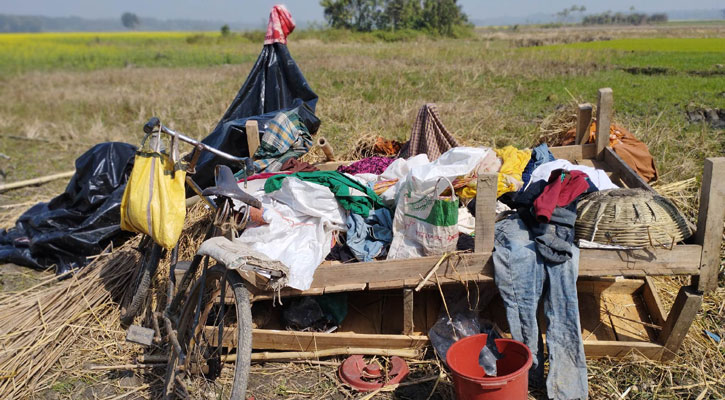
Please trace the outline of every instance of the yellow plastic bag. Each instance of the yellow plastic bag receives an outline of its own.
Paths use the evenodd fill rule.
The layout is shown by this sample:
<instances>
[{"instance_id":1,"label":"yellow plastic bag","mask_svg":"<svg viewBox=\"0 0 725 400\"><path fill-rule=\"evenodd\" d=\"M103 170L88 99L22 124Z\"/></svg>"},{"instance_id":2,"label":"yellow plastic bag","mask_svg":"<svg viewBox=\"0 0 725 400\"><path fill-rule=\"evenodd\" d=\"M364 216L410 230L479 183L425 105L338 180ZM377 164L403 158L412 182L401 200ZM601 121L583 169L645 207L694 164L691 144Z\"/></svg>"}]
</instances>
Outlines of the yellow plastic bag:
<instances>
[{"instance_id":1,"label":"yellow plastic bag","mask_svg":"<svg viewBox=\"0 0 725 400\"><path fill-rule=\"evenodd\" d=\"M168 154L160 151L160 138L156 136L151 142L156 142L155 148L150 150L147 145L149 136L144 139L142 147L136 154L133 168L123 195L121 206L121 229L134 232L147 234L158 244L167 249L173 248L177 243L182 231L186 213L185 194L185 170L177 168L175 164ZM170 153L175 154L175 140L171 140Z\"/></svg>"}]
</instances>

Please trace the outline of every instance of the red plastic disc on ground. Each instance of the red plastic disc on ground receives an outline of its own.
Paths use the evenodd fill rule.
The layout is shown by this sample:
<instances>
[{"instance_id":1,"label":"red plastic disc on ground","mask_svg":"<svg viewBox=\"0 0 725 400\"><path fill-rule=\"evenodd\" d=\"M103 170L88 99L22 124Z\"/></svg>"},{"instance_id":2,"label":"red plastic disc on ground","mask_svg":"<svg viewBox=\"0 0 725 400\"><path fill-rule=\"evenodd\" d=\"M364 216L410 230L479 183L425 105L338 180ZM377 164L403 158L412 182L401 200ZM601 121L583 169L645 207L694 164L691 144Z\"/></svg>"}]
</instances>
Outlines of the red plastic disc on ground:
<instances>
[{"instance_id":1,"label":"red plastic disc on ground","mask_svg":"<svg viewBox=\"0 0 725 400\"><path fill-rule=\"evenodd\" d=\"M395 356L391 358L391 367L387 374L382 373L379 365L375 363L371 364L366 364L362 355L353 355L346 359L341 365L338 371L340 379L355 389L362 392L372 391L382 387L399 383L408 375L409 371L407 364L402 358Z\"/></svg>"}]
</instances>

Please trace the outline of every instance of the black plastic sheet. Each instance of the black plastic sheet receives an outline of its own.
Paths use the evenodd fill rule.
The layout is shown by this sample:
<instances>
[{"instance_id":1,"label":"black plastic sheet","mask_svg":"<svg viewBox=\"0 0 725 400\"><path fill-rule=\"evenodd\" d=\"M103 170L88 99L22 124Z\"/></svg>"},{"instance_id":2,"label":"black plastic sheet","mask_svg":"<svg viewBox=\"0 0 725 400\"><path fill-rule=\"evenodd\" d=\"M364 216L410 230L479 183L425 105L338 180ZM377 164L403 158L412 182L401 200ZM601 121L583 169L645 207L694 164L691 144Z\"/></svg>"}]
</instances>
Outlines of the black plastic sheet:
<instances>
[{"instance_id":1,"label":"black plastic sheet","mask_svg":"<svg viewBox=\"0 0 725 400\"><path fill-rule=\"evenodd\" d=\"M75 164L76 172L63 193L47 203L38 203L19 217L14 228L0 232L0 264L5 261L42 270L56 264L56 271L59 275L71 269L84 266L87 262L87 257L98 254L112 241L125 239L128 235L120 230L120 205L124 189L133 164L136 147L127 143L110 142L96 145L78 158Z\"/></svg>"},{"instance_id":2,"label":"black plastic sheet","mask_svg":"<svg viewBox=\"0 0 725 400\"><path fill-rule=\"evenodd\" d=\"M275 116L277 112L299 107L299 113L312 134L317 132L320 122L314 114L318 96L313 92L285 44L275 43L264 46L255 64L235 98L213 131L201 142L233 155L241 157L249 156L246 137L245 122L250 119L259 121L260 135L264 132L264 124ZM224 159L205 151L200 157L197 166L197 172L192 179L203 188L213 185L214 167L218 164L228 165L236 172L239 167Z\"/></svg>"}]
</instances>

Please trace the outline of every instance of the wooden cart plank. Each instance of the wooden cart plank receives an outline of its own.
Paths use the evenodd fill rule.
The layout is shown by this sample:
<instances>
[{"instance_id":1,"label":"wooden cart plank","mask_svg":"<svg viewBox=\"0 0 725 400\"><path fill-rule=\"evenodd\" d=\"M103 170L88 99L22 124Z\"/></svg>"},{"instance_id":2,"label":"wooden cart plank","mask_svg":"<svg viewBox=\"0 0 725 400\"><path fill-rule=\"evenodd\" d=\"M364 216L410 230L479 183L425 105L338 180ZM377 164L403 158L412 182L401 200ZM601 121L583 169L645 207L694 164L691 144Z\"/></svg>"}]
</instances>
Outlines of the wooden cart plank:
<instances>
[{"instance_id":1,"label":"wooden cart plank","mask_svg":"<svg viewBox=\"0 0 725 400\"><path fill-rule=\"evenodd\" d=\"M582 144L584 142L588 141L589 137L590 127L592 120L593 106L588 103L578 104L577 117L577 123L575 140L575 144L578 145Z\"/></svg>"},{"instance_id":2,"label":"wooden cart plank","mask_svg":"<svg viewBox=\"0 0 725 400\"><path fill-rule=\"evenodd\" d=\"M311 288L328 287L340 285L365 283L370 284L385 282L413 280L417 284L421 278L439 261L440 255L409 259L375 261L363 263L328 265L321 265L315 272ZM441 264L437 272L442 281L447 280L456 280L459 275L483 274L491 277L493 273L492 265L488 262L491 256L490 252L463 254L450 257Z\"/></svg>"},{"instance_id":3,"label":"wooden cart plank","mask_svg":"<svg viewBox=\"0 0 725 400\"><path fill-rule=\"evenodd\" d=\"M585 353L588 358L610 357L617 358L623 358L631 353L640 354L650 359L660 359L664 351L663 346L654 343L644 342L601 341L587 340L584 343L584 349Z\"/></svg>"},{"instance_id":4,"label":"wooden cart plank","mask_svg":"<svg viewBox=\"0 0 725 400\"><path fill-rule=\"evenodd\" d=\"M604 160L604 150L609 145L610 135L610 128L613 112L613 92L611 88L603 88L598 90L598 100L596 114L596 158L599 160Z\"/></svg>"},{"instance_id":5,"label":"wooden cart plank","mask_svg":"<svg viewBox=\"0 0 725 400\"><path fill-rule=\"evenodd\" d=\"M676 354L695 318L697 313L700 309L703 296L694 289L690 287L682 287L679 291L671 310L666 320L659 338L660 343L664 346L665 350L662 355L662 360L665 361L672 359Z\"/></svg>"},{"instance_id":6,"label":"wooden cart plank","mask_svg":"<svg viewBox=\"0 0 725 400\"><path fill-rule=\"evenodd\" d=\"M476 214L475 227L474 248L476 252L485 252L492 251L494 246L494 238L496 215L496 206L498 173L483 173L478 176L476 199Z\"/></svg>"},{"instance_id":7,"label":"wooden cart plank","mask_svg":"<svg viewBox=\"0 0 725 400\"><path fill-rule=\"evenodd\" d=\"M439 259L438 255L413 259L391 260L344 264L322 264L316 270L311 288L303 291L286 288L281 291L282 297L319 294L346 291L377 290L410 287L415 287L429 270ZM679 245L671 250L663 249L612 250L582 249L580 254L579 277L621 276L632 277L640 277L660 275L697 275L700 270L700 255L702 247L698 245ZM468 253L453 257L440 265L438 272L441 285L468 281L488 282L493 280L493 268L490 251L485 253ZM263 291L265 278L257 276L253 282L248 280L255 295L253 301L271 299L274 294L270 291ZM433 286L437 282L429 281L426 286ZM246 280L250 277L243 275Z\"/></svg>"},{"instance_id":8,"label":"wooden cart plank","mask_svg":"<svg viewBox=\"0 0 725 400\"><path fill-rule=\"evenodd\" d=\"M613 173L629 188L639 188L652 191L652 189L648 183L625 162L616 153L611 147L606 147L604 150L604 160L609 170Z\"/></svg>"},{"instance_id":9,"label":"wooden cart plank","mask_svg":"<svg viewBox=\"0 0 725 400\"><path fill-rule=\"evenodd\" d=\"M579 277L618 275L634 277L642 277L648 275L672 275L676 274L689 275L699 274L699 255L702 246L694 245L676 245L672 250L651 248L632 250L614 250L582 249L580 255Z\"/></svg>"},{"instance_id":10,"label":"wooden cart plank","mask_svg":"<svg viewBox=\"0 0 725 400\"><path fill-rule=\"evenodd\" d=\"M642 287L641 295L646 305L653 323L662 326L664 325L665 321L664 317L665 313L655 285L653 281L650 277L645 277L646 284Z\"/></svg>"},{"instance_id":11,"label":"wooden cart plank","mask_svg":"<svg viewBox=\"0 0 725 400\"><path fill-rule=\"evenodd\" d=\"M403 335L412 335L414 331L414 293L412 289L404 289L403 302Z\"/></svg>"},{"instance_id":12,"label":"wooden cart plank","mask_svg":"<svg viewBox=\"0 0 725 400\"><path fill-rule=\"evenodd\" d=\"M591 144L575 145L551 147L550 150L556 159L564 159L573 162L579 161L587 159L591 159L596 157L596 144Z\"/></svg>"},{"instance_id":13,"label":"wooden cart plank","mask_svg":"<svg viewBox=\"0 0 725 400\"><path fill-rule=\"evenodd\" d=\"M693 284L699 291L708 292L717 288L717 276L721 261L720 250L722 241L723 223L725 216L725 180L721 179L725 166L725 158L709 158L705 159L700 200L700 207L698 216L697 229L695 233L695 242L702 245L701 264L700 276L693 280Z\"/></svg>"},{"instance_id":14,"label":"wooden cart plank","mask_svg":"<svg viewBox=\"0 0 725 400\"><path fill-rule=\"evenodd\" d=\"M347 347L394 349L421 349L429 344L428 337L424 335L384 335L349 333L345 332L335 333L322 333L253 329L253 336L252 347L256 350L311 351ZM642 342L584 340L585 355L590 358L605 357L623 357L633 352L652 359L659 359L663 352L663 346L654 343Z\"/></svg>"},{"instance_id":15,"label":"wooden cart plank","mask_svg":"<svg viewBox=\"0 0 725 400\"><path fill-rule=\"evenodd\" d=\"M428 343L428 336L404 335L390 335L364 334L343 332L331 333L303 332L275 330L253 329L253 336L252 345L253 349L269 349L299 351L310 351L344 347L358 347L392 349L419 349L425 347Z\"/></svg>"}]
</instances>

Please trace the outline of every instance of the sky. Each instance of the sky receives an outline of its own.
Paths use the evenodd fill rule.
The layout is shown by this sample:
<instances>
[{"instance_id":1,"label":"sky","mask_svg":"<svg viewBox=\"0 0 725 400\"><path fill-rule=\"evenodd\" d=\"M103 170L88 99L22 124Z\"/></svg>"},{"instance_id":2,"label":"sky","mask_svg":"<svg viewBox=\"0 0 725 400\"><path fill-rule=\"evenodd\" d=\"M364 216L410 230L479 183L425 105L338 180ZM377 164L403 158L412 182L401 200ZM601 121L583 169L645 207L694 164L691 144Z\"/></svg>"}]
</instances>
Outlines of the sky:
<instances>
[{"instance_id":1,"label":"sky","mask_svg":"<svg viewBox=\"0 0 725 400\"><path fill-rule=\"evenodd\" d=\"M322 10L318 0L245 0L65 0L0 0L0 14L59 16L77 16L87 18L117 18L124 12L133 12L140 16L153 17L160 19L185 19L234 21L255 23L265 21L272 5L280 3L286 4L297 21L322 21ZM587 6L587 13L603 12L607 10L618 11L626 11L633 5L637 11L651 12L688 9L723 9L723 0L690 0L685 2L681 0L610 0L605 2L582 0L511 0L507 1L473 0L458 0L471 20L502 17L523 17L539 13L553 14L574 4Z\"/></svg>"}]
</instances>

